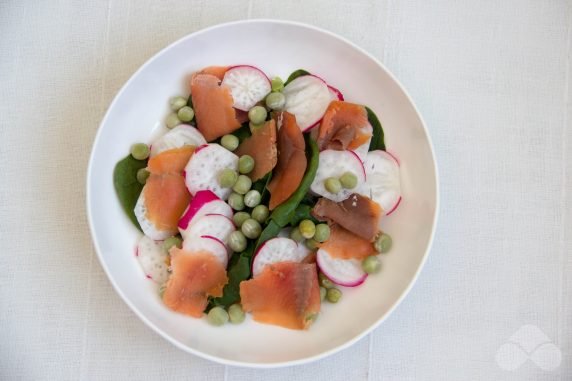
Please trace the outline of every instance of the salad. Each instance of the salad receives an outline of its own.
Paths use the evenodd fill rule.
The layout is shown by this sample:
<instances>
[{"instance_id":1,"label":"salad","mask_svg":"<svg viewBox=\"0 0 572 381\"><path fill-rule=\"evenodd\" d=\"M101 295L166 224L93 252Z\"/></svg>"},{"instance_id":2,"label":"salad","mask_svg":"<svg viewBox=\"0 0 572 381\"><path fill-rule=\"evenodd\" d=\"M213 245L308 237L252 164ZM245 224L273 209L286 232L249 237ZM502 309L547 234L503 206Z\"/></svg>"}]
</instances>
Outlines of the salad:
<instances>
[{"instance_id":1,"label":"salad","mask_svg":"<svg viewBox=\"0 0 572 381\"><path fill-rule=\"evenodd\" d=\"M166 132L150 144L138 143L132 145L130 154L117 164L114 171L114 184L120 202L127 215L143 235L137 244L136 257L146 277L155 284L163 303L171 310L197 318L206 316L210 324L241 323L249 312L255 321L293 329L308 329L319 316L321 303L336 303L343 297L343 288L360 286L369 275L380 272L382 255L391 249L392 238L380 229L380 220L394 212L401 200L399 161L386 151L382 127L373 111L365 106L345 101L341 92L323 79L304 70L294 71L284 83L279 77L271 79L258 68L246 64L228 67L214 66L205 68L191 75L188 97L176 96L170 100L171 113L165 120Z\"/></svg>"}]
</instances>

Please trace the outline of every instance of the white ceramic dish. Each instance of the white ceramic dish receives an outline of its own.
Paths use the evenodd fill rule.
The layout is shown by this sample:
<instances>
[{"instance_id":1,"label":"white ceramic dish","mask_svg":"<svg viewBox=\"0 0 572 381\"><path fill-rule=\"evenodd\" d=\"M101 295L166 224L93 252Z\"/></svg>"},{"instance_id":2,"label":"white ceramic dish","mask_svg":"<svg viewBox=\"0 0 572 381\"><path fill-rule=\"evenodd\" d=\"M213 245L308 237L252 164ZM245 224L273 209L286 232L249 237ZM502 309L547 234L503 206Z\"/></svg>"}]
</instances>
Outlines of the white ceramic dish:
<instances>
[{"instance_id":1,"label":"white ceramic dish","mask_svg":"<svg viewBox=\"0 0 572 381\"><path fill-rule=\"evenodd\" d=\"M100 261L116 291L137 315L155 331L181 349L208 359L227 364L258 367L271 367L300 364L319 359L351 345L380 324L408 293L423 265L432 242L438 210L438 189L437 170L431 142L423 122L412 101L394 77L373 57L350 42L331 33L314 27L297 23L271 20L253 20L218 25L192 34L174 43L157 54L139 69L122 88L110 106L97 134L89 164L87 182L87 207L91 232ZM295 69L303 68L320 76L342 91L348 101L366 104L376 112L384 127L388 149L396 153L401 162L403 200L398 210L382 223L382 228L393 236L393 250L383 258L383 271L355 289L345 289L341 302L335 305L324 304L319 318L309 331L296 331L256 323L249 319L241 325L209 326L205 320L194 319L172 312L164 307L149 280L145 278L134 257L134 247L140 234L131 224L121 209L113 188L112 174L115 164L128 153L131 144L139 141L148 142L163 129L162 125L168 110L168 99L175 94L189 94L186 85L190 73L208 65L254 64L270 75L278 75L284 78Z\"/></svg>"}]
</instances>

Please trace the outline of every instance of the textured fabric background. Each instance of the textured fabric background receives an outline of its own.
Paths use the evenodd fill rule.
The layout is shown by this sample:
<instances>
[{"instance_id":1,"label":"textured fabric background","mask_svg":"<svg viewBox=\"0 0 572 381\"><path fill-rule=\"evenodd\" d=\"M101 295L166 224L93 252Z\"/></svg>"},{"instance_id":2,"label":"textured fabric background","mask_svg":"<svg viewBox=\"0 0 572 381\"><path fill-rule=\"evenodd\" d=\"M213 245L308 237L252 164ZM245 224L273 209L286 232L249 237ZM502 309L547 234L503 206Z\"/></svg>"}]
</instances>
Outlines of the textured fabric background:
<instances>
[{"instance_id":1,"label":"textured fabric background","mask_svg":"<svg viewBox=\"0 0 572 381\"><path fill-rule=\"evenodd\" d=\"M571 66L572 2L564 0L447 1L347 0L261 1L215 0L0 1L0 380L161 380L172 379L213 380L572 380L572 115L570 79ZM288 19L311 23L345 36L378 57L405 85L424 116L435 145L440 170L442 205L435 243L426 266L411 294L384 324L353 347L324 360L306 366L266 371L227 367L189 355L173 347L140 322L114 292L100 266L92 246L85 215L85 175L91 145L103 113L120 87L141 64L169 43L189 33L220 22L259 17ZM529 350L530 359L516 370L505 370L518 353L498 359L497 352L521 326L541 330L552 343L552 352ZM554 348L562 355L558 363Z\"/></svg>"}]
</instances>

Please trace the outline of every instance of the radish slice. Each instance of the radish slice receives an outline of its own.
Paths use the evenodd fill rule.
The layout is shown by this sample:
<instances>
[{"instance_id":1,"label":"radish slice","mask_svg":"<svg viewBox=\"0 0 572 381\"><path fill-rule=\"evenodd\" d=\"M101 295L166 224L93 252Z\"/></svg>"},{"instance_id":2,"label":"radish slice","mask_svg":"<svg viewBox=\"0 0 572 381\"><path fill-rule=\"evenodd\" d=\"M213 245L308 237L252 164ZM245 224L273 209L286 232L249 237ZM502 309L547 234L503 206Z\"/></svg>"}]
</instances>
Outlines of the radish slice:
<instances>
[{"instance_id":1,"label":"radish slice","mask_svg":"<svg viewBox=\"0 0 572 381\"><path fill-rule=\"evenodd\" d=\"M366 179L366 175L363 164L357 155L351 151L323 150L319 155L319 164L317 172L310 189L315 193L336 202L342 201L346 199L352 194L362 187ZM353 189L343 189L336 194L328 192L325 187L325 180L331 177L339 178L346 172L351 172L358 178L357 186Z\"/></svg>"},{"instance_id":2,"label":"radish slice","mask_svg":"<svg viewBox=\"0 0 572 381\"><path fill-rule=\"evenodd\" d=\"M306 245L302 243L297 243L297 247L296 252L297 250L297 256L302 256L300 257L304 258L309 255L312 251L306 247ZM289 238L290 237L290 233L292 229L288 227L289 228L284 228L278 233L277 237Z\"/></svg>"},{"instance_id":3,"label":"radish slice","mask_svg":"<svg viewBox=\"0 0 572 381\"><path fill-rule=\"evenodd\" d=\"M168 267L166 263L167 257L167 253L162 249L163 241L156 241L144 235L138 242L136 254L137 259L147 278L150 279L159 284L166 282L169 276Z\"/></svg>"},{"instance_id":4,"label":"radish slice","mask_svg":"<svg viewBox=\"0 0 572 381\"><path fill-rule=\"evenodd\" d=\"M367 277L369 275L363 271L361 261L354 259L341 259L333 258L328 252L323 249L319 249L317 253L317 264L321 271L334 283L342 286L351 287L357 286L363 283Z\"/></svg>"},{"instance_id":5,"label":"radish slice","mask_svg":"<svg viewBox=\"0 0 572 381\"><path fill-rule=\"evenodd\" d=\"M252 266L252 272L254 277L261 273L265 266L279 262L301 262L306 256L300 251L298 251L298 244L292 239L282 237L278 237L266 241L258 250L254 258Z\"/></svg>"},{"instance_id":6,"label":"radish slice","mask_svg":"<svg viewBox=\"0 0 572 381\"><path fill-rule=\"evenodd\" d=\"M247 111L265 98L271 91L271 83L267 76L262 71L255 67L247 65L241 65L230 68L225 74L222 81L222 85L229 87L234 101L234 108L244 111Z\"/></svg>"},{"instance_id":7,"label":"radish slice","mask_svg":"<svg viewBox=\"0 0 572 381\"><path fill-rule=\"evenodd\" d=\"M353 151L359 158L362 162L363 163L364 163L367 157L367 155L369 151L369 147L371 142L371 137L367 142L358 147L354 150Z\"/></svg>"},{"instance_id":8,"label":"radish slice","mask_svg":"<svg viewBox=\"0 0 572 381\"><path fill-rule=\"evenodd\" d=\"M185 230L188 226L201 217L208 214L220 214L230 218L233 216L233 210L227 203L221 200L212 192L208 190L203 190L197 192L188 207L179 221L178 226L181 229Z\"/></svg>"},{"instance_id":9,"label":"radish slice","mask_svg":"<svg viewBox=\"0 0 572 381\"><path fill-rule=\"evenodd\" d=\"M327 85L328 87L329 93L330 91L331 100L335 100L344 101L344 97L341 91L334 87L329 85Z\"/></svg>"},{"instance_id":10,"label":"radish slice","mask_svg":"<svg viewBox=\"0 0 572 381\"><path fill-rule=\"evenodd\" d=\"M327 84L321 78L311 75L307 75L296 78L283 89L283 93L286 99L284 110L289 112L295 116L297 123L302 131L306 131L318 123L322 118L332 98Z\"/></svg>"},{"instance_id":11,"label":"radish slice","mask_svg":"<svg viewBox=\"0 0 572 381\"><path fill-rule=\"evenodd\" d=\"M376 150L368 153L364 164L366 172L367 180L360 193L370 198L381 206L387 216L396 209L401 200L401 190L399 164L394 156L382 150Z\"/></svg>"},{"instance_id":12,"label":"radish slice","mask_svg":"<svg viewBox=\"0 0 572 381\"><path fill-rule=\"evenodd\" d=\"M234 154L221 146L217 144L209 144L196 151L185 168L185 180L188 190L193 196L202 190L209 190L216 194L221 199L226 200L231 193L233 189L221 187L218 181L218 173L225 168L229 168L234 170L238 170L238 157Z\"/></svg>"},{"instance_id":13,"label":"radish slice","mask_svg":"<svg viewBox=\"0 0 572 381\"><path fill-rule=\"evenodd\" d=\"M227 248L223 242L217 238L212 236L204 235L199 237L190 237L184 240L183 245L183 250L191 252L207 251L217 258L226 269L228 262L228 253Z\"/></svg>"},{"instance_id":14,"label":"radish slice","mask_svg":"<svg viewBox=\"0 0 572 381\"><path fill-rule=\"evenodd\" d=\"M164 151L172 149L180 148L187 145L192 146L200 146L207 143L202 134L195 128L189 125L181 124L160 137L156 141L152 143L151 147L150 156L152 157Z\"/></svg>"},{"instance_id":15,"label":"radish slice","mask_svg":"<svg viewBox=\"0 0 572 381\"><path fill-rule=\"evenodd\" d=\"M235 230L235 226L231 219L225 216L216 214L208 214L197 220L185 230L180 231L184 240L191 239L207 235L215 238L221 241L226 245L227 245L229 235Z\"/></svg>"},{"instance_id":16,"label":"radish slice","mask_svg":"<svg viewBox=\"0 0 572 381\"><path fill-rule=\"evenodd\" d=\"M136 205L134 209L134 213L144 234L153 240L159 241L167 238L176 234L176 231L164 230L158 229L152 221L147 218L147 210L145 198L144 191L142 191L137 201Z\"/></svg>"}]
</instances>

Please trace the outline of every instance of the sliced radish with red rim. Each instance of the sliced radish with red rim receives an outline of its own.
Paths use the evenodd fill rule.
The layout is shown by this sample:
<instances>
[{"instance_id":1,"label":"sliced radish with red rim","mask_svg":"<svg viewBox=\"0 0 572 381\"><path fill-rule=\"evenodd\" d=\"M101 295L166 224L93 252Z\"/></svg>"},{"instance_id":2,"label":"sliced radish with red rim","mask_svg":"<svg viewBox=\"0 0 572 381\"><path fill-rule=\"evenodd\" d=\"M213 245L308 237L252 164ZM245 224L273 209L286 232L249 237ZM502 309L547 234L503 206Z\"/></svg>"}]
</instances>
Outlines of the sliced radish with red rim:
<instances>
[{"instance_id":1,"label":"sliced radish with red rim","mask_svg":"<svg viewBox=\"0 0 572 381\"><path fill-rule=\"evenodd\" d=\"M334 283L342 286L353 287L360 285L364 282L368 275L362 268L361 260L353 259L338 259L331 256L328 252L323 249L319 249L317 253L317 263L320 271Z\"/></svg>"},{"instance_id":2,"label":"sliced radish with red rim","mask_svg":"<svg viewBox=\"0 0 572 381\"><path fill-rule=\"evenodd\" d=\"M193 195L202 190L209 190L216 194L221 199L226 200L233 190L230 188L223 188L218 181L218 175L221 170L228 168L238 171L238 156L217 144L209 144L198 148L185 168L185 182L190 193Z\"/></svg>"},{"instance_id":3,"label":"sliced radish with red rim","mask_svg":"<svg viewBox=\"0 0 572 381\"><path fill-rule=\"evenodd\" d=\"M316 175L311 185L311 190L315 193L336 202L342 201L348 198L351 194L356 193L361 186L366 182L366 173L363 164L358 155L351 151L323 150L319 155L319 163ZM335 194L326 190L325 186L325 182L329 177L340 178L345 172L352 172L357 178L357 186L352 189L343 189L339 192Z\"/></svg>"},{"instance_id":4,"label":"sliced radish with red rim","mask_svg":"<svg viewBox=\"0 0 572 381\"><path fill-rule=\"evenodd\" d=\"M208 214L198 219L185 230L180 231L184 240L191 239L203 236L210 236L215 238L227 245L229 235L236 229L231 219L223 215L213 214Z\"/></svg>"},{"instance_id":5,"label":"sliced radish with red rim","mask_svg":"<svg viewBox=\"0 0 572 381\"><path fill-rule=\"evenodd\" d=\"M200 146L207 143L204 137L197 129L192 126L184 124L181 124L166 133L153 142L151 146L150 156L152 157L164 151L172 149L180 148L184 146Z\"/></svg>"},{"instance_id":6,"label":"sliced radish with red rim","mask_svg":"<svg viewBox=\"0 0 572 381\"><path fill-rule=\"evenodd\" d=\"M221 85L229 87L234 101L234 108L244 111L247 111L265 98L271 91L271 83L267 76L262 71L255 67L247 65L233 66L225 73Z\"/></svg>"},{"instance_id":7,"label":"sliced radish with red rim","mask_svg":"<svg viewBox=\"0 0 572 381\"><path fill-rule=\"evenodd\" d=\"M136 257L143 271L148 279L150 279L159 284L166 282L169 276L168 267L166 263L167 257L167 253L162 249L163 243L162 241L155 241L147 236L143 236L138 243L136 251Z\"/></svg>"},{"instance_id":8,"label":"sliced radish with red rim","mask_svg":"<svg viewBox=\"0 0 572 381\"><path fill-rule=\"evenodd\" d=\"M381 150L368 152L364 165L366 172L367 180L360 193L370 198L381 206L387 216L391 214L397 207L401 201L401 191L399 163L393 155Z\"/></svg>"},{"instance_id":9,"label":"sliced radish with red rim","mask_svg":"<svg viewBox=\"0 0 572 381\"><path fill-rule=\"evenodd\" d=\"M332 98L328 85L321 78L311 75L307 75L296 78L283 88L283 93L286 99L284 110L296 116L297 123L301 130L305 131L316 125L322 118Z\"/></svg>"},{"instance_id":10,"label":"sliced radish with red rim","mask_svg":"<svg viewBox=\"0 0 572 381\"><path fill-rule=\"evenodd\" d=\"M183 246L183 250L187 252L198 252L205 251L210 253L220 261L222 265L226 268L228 263L228 253L226 245L222 241L215 237L207 235L202 235L204 236L190 237L184 240Z\"/></svg>"},{"instance_id":11,"label":"sliced radish with red rim","mask_svg":"<svg viewBox=\"0 0 572 381\"><path fill-rule=\"evenodd\" d=\"M301 262L306 256L303 251L298 250L298 244L290 238L278 237L266 241L258 250L255 255L252 266L252 273L254 278L261 273L264 268L268 265L280 262Z\"/></svg>"},{"instance_id":12,"label":"sliced radish with red rim","mask_svg":"<svg viewBox=\"0 0 572 381\"><path fill-rule=\"evenodd\" d=\"M208 214L219 214L230 218L234 215L231 207L212 192L209 190L203 190L197 192L191 201L189 206L185 211L183 215L180 219L178 225L180 229L185 230L192 222L197 220L201 217Z\"/></svg>"},{"instance_id":13,"label":"sliced radish with red rim","mask_svg":"<svg viewBox=\"0 0 572 381\"><path fill-rule=\"evenodd\" d=\"M344 101L344 97L340 90L332 86L328 85L327 85L331 96L331 100L335 100Z\"/></svg>"}]
</instances>

